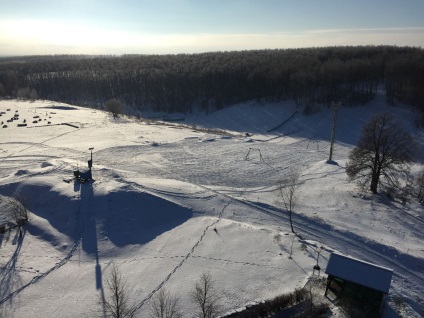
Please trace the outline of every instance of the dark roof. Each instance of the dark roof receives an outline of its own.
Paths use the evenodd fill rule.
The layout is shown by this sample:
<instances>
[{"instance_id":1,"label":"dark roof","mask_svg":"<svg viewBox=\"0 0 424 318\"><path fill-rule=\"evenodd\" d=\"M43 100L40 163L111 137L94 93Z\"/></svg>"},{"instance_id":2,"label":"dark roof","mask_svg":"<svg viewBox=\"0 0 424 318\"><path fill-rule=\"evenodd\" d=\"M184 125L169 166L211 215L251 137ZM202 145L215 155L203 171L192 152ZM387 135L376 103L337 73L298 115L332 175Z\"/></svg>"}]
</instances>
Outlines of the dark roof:
<instances>
[{"instance_id":1,"label":"dark roof","mask_svg":"<svg viewBox=\"0 0 424 318\"><path fill-rule=\"evenodd\" d=\"M393 273L393 270L380 266L357 259L339 254L340 253L331 253L329 261L325 272L329 275L367 287L388 294Z\"/></svg>"}]
</instances>

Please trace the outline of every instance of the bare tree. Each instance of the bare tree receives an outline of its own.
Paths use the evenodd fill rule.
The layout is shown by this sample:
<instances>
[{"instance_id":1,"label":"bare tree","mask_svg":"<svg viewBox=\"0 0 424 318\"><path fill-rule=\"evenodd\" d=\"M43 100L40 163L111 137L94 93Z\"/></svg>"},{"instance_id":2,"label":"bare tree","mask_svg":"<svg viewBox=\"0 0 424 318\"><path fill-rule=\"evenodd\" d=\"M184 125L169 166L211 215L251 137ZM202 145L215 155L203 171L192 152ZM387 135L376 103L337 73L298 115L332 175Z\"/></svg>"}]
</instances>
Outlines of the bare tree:
<instances>
[{"instance_id":1,"label":"bare tree","mask_svg":"<svg viewBox=\"0 0 424 318\"><path fill-rule=\"evenodd\" d=\"M281 199L284 207L289 213L289 217L291 229L292 233L295 233L293 226L292 219L292 213L296 206L299 198L298 191L300 185L299 182L300 176L300 172L296 171L291 171L286 178L278 182L278 192Z\"/></svg>"},{"instance_id":2,"label":"bare tree","mask_svg":"<svg viewBox=\"0 0 424 318\"><path fill-rule=\"evenodd\" d=\"M29 213L22 202L20 202L24 200L17 197L9 197L5 199L5 201L8 207L8 210L12 218L14 223L15 223L19 230L19 234L22 235L22 226L29 221Z\"/></svg>"},{"instance_id":3,"label":"bare tree","mask_svg":"<svg viewBox=\"0 0 424 318\"><path fill-rule=\"evenodd\" d=\"M414 148L414 144L410 135L404 131L402 127L398 124L393 116L387 113L381 113L375 115L363 128L362 134L357 146L350 152L348 161L346 167L346 172L351 180L356 180L360 186L364 188L369 185L371 192L376 193L379 185L400 188L400 180L404 179L408 176L409 170L408 163L411 161Z\"/></svg>"},{"instance_id":4,"label":"bare tree","mask_svg":"<svg viewBox=\"0 0 424 318\"><path fill-rule=\"evenodd\" d=\"M203 273L199 280L196 284L194 290L190 294L192 299L199 307L199 311L196 316L202 318L211 318L219 316L220 306L220 299L219 295L216 290L214 281L209 273Z\"/></svg>"},{"instance_id":5,"label":"bare tree","mask_svg":"<svg viewBox=\"0 0 424 318\"><path fill-rule=\"evenodd\" d=\"M123 278L116 264L113 264L107 282L108 289L110 294L107 300L105 300L105 306L108 316L115 318L129 318L134 317L137 310L137 307L134 305L130 305L128 300L129 292L127 287L126 282Z\"/></svg>"},{"instance_id":6,"label":"bare tree","mask_svg":"<svg viewBox=\"0 0 424 318\"><path fill-rule=\"evenodd\" d=\"M124 110L124 105L122 102L115 98L111 99L110 99L105 102L105 109L111 113L112 113L113 117L115 118L119 116L119 114L122 114Z\"/></svg>"},{"instance_id":7,"label":"bare tree","mask_svg":"<svg viewBox=\"0 0 424 318\"><path fill-rule=\"evenodd\" d=\"M181 311L179 305L179 298L176 296L162 289L158 293L153 299L150 308L150 313L151 317L156 318L178 318L182 317Z\"/></svg>"}]
</instances>

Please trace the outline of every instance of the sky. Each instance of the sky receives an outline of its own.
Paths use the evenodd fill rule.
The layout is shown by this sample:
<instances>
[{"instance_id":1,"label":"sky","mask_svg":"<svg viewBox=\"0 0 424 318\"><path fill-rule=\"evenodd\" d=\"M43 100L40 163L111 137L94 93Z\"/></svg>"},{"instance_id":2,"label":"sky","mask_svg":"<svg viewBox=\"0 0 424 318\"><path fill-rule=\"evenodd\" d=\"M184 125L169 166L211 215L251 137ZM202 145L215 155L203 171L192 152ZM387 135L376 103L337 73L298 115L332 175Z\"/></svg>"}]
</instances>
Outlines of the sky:
<instances>
[{"instance_id":1,"label":"sky","mask_svg":"<svg viewBox=\"0 0 424 318\"><path fill-rule=\"evenodd\" d=\"M75 0L71 1L55 0L0 0L0 55L77 54L149 54L190 53L258 49L293 48L350 45L373 45L424 46L424 0L242 0Z\"/></svg>"}]
</instances>

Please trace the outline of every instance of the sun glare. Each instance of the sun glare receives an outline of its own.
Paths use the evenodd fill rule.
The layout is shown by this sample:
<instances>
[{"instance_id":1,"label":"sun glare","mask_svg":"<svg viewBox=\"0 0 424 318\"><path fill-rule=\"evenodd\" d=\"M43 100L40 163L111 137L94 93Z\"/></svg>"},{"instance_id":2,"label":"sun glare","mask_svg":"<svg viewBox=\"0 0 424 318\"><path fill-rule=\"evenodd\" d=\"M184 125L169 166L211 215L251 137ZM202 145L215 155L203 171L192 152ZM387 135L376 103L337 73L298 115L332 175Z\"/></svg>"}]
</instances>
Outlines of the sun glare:
<instances>
[{"instance_id":1,"label":"sun glare","mask_svg":"<svg viewBox=\"0 0 424 318\"><path fill-rule=\"evenodd\" d=\"M302 30L290 32L283 32L248 34L149 34L132 31L105 29L77 22L70 24L63 22L57 22L36 20L0 21L0 42L3 46L1 53L18 52L23 55L44 54L60 54L64 53L79 54L134 54L195 53L209 51L287 48L323 46L380 44L421 46L424 28L388 29L362 29Z\"/></svg>"}]
</instances>

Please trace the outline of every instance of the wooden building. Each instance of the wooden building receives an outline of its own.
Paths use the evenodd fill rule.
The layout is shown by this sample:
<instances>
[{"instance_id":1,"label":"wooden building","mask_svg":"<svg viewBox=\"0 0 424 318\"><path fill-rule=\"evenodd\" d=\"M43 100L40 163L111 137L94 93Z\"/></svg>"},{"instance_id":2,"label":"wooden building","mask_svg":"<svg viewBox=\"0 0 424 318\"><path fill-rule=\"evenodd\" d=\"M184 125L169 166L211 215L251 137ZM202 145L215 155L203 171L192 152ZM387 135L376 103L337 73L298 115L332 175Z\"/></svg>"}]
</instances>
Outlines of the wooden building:
<instances>
[{"instance_id":1,"label":"wooden building","mask_svg":"<svg viewBox=\"0 0 424 318\"><path fill-rule=\"evenodd\" d=\"M367 262L337 253L331 253L325 273L328 275L325 296L331 291L338 297L354 307L358 307L366 316L375 317L382 314L385 302L385 298L389 292L393 273L393 270Z\"/></svg>"}]
</instances>

